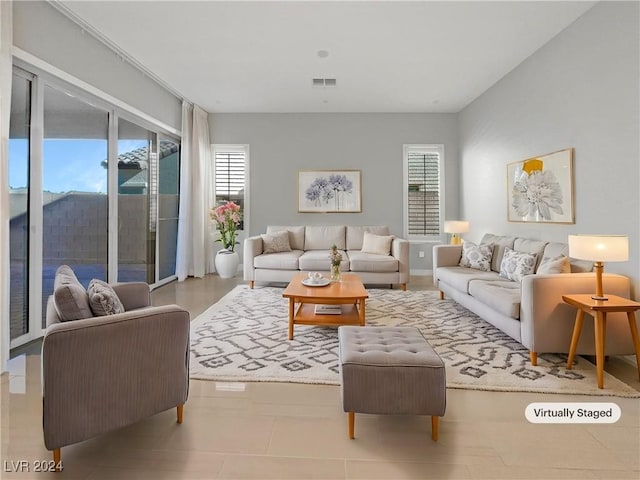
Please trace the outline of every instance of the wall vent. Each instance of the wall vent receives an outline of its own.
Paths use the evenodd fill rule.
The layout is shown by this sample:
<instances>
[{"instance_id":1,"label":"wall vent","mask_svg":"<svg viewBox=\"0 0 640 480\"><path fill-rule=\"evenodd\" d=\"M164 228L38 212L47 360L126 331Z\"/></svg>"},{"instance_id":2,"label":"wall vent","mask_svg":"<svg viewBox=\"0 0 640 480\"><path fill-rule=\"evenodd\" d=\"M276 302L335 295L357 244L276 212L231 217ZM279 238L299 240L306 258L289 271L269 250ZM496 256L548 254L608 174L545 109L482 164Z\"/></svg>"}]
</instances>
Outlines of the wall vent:
<instances>
[{"instance_id":1,"label":"wall vent","mask_svg":"<svg viewBox=\"0 0 640 480\"><path fill-rule=\"evenodd\" d=\"M312 81L312 86L321 88L328 87L335 87L337 86L337 82L336 78L313 78Z\"/></svg>"}]
</instances>

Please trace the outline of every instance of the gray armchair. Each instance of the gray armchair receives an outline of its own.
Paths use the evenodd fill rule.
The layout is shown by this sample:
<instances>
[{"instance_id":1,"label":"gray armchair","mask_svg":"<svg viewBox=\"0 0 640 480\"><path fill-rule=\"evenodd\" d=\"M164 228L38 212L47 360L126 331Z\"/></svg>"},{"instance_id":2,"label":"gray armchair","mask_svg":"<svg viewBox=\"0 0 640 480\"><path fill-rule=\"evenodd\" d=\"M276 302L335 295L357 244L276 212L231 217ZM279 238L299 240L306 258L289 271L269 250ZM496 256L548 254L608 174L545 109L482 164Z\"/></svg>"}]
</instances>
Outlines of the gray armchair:
<instances>
[{"instance_id":1,"label":"gray armchair","mask_svg":"<svg viewBox=\"0 0 640 480\"><path fill-rule=\"evenodd\" d=\"M189 343L190 316L187 311L175 305L150 307L149 286L143 282L112 285L124 307L125 312L106 316L61 321L60 296L55 294L49 298L47 309L47 328L42 347L43 424L45 447L52 451L56 465L60 465L60 448L133 423L173 407L177 407L177 422L182 423L183 406L188 397ZM66 280L74 284L76 300L83 301L78 285L84 289L67 266ZM61 286L56 273L56 289Z\"/></svg>"}]
</instances>

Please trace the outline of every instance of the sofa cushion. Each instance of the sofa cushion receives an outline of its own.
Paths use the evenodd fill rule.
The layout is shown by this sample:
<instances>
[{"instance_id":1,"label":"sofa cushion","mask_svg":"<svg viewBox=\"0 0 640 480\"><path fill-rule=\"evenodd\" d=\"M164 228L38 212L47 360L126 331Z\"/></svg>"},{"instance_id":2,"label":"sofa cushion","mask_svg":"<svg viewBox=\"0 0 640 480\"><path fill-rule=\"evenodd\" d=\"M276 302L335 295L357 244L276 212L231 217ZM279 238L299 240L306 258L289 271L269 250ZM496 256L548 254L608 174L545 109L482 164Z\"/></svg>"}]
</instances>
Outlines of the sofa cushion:
<instances>
[{"instance_id":1,"label":"sofa cushion","mask_svg":"<svg viewBox=\"0 0 640 480\"><path fill-rule=\"evenodd\" d=\"M329 258L329 250L308 250L302 254L299 260L299 264L300 270L307 271L330 271L331 266L331 262ZM340 265L340 269L343 273L349 271L350 264L348 256L344 250L337 250L342 256L342 261Z\"/></svg>"},{"instance_id":2,"label":"sofa cushion","mask_svg":"<svg viewBox=\"0 0 640 480\"><path fill-rule=\"evenodd\" d=\"M506 247L501 264L499 275L504 278L517 282L521 282L523 277L534 273L537 260L537 254L516 251L510 248Z\"/></svg>"},{"instance_id":3,"label":"sofa cushion","mask_svg":"<svg viewBox=\"0 0 640 480\"><path fill-rule=\"evenodd\" d=\"M301 250L291 250L293 251L265 254L259 255L254 258L254 268L280 270L295 270L299 269L299 258L304 252Z\"/></svg>"},{"instance_id":4,"label":"sofa cushion","mask_svg":"<svg viewBox=\"0 0 640 480\"><path fill-rule=\"evenodd\" d=\"M499 312L515 319L519 319L520 315L520 306L521 292L520 283L503 280L472 280L469 285L469 294L486 305Z\"/></svg>"},{"instance_id":5,"label":"sofa cushion","mask_svg":"<svg viewBox=\"0 0 640 480\"><path fill-rule=\"evenodd\" d=\"M568 257L564 255L559 255L554 257L544 257L539 265L536 273L541 274L557 274L570 273L571 269L570 262Z\"/></svg>"},{"instance_id":6,"label":"sofa cushion","mask_svg":"<svg viewBox=\"0 0 640 480\"><path fill-rule=\"evenodd\" d=\"M485 272L467 267L453 266L451 267L439 267L436 271L436 277L437 279L446 283L461 292L468 293L469 282L472 280L501 280L497 272Z\"/></svg>"},{"instance_id":7,"label":"sofa cushion","mask_svg":"<svg viewBox=\"0 0 640 480\"><path fill-rule=\"evenodd\" d=\"M381 255L368 253L360 251L348 251L347 254L349 258L350 266L350 270L354 272L371 272L376 273L391 272L395 272L399 271L399 262L396 258L389 255Z\"/></svg>"},{"instance_id":8,"label":"sofa cushion","mask_svg":"<svg viewBox=\"0 0 640 480\"><path fill-rule=\"evenodd\" d=\"M328 250L335 244L339 250L345 250L346 246L345 236L346 228L345 226L306 226L305 231L305 235L304 250Z\"/></svg>"},{"instance_id":9,"label":"sofa cushion","mask_svg":"<svg viewBox=\"0 0 640 480\"><path fill-rule=\"evenodd\" d=\"M481 244L494 244L494 250L491 262L491 270L498 272L500 271L500 267L505 247L513 248L514 246L515 237L504 236L500 236L492 234L486 234L482 237Z\"/></svg>"},{"instance_id":10,"label":"sofa cushion","mask_svg":"<svg viewBox=\"0 0 640 480\"><path fill-rule=\"evenodd\" d=\"M493 245L489 244L485 244L477 245L471 242L464 242L462 248L462 253L459 265L463 267L468 267L474 269L485 271L491 271L491 260L493 253Z\"/></svg>"},{"instance_id":11,"label":"sofa cushion","mask_svg":"<svg viewBox=\"0 0 640 480\"><path fill-rule=\"evenodd\" d=\"M305 226L267 226L266 233L271 234L281 231L286 230L289 232L289 242L292 250L304 250L305 248L304 244L305 238Z\"/></svg>"},{"instance_id":12,"label":"sofa cushion","mask_svg":"<svg viewBox=\"0 0 640 480\"><path fill-rule=\"evenodd\" d=\"M384 236L389 235L389 228L386 226L346 226L346 250L362 250L363 241L365 232L371 233Z\"/></svg>"},{"instance_id":13,"label":"sofa cushion","mask_svg":"<svg viewBox=\"0 0 640 480\"><path fill-rule=\"evenodd\" d=\"M104 281L97 279L92 279L87 290L90 306L92 311L95 316L101 316L112 315L125 312L125 309L120 299L112 287Z\"/></svg>"},{"instance_id":14,"label":"sofa cushion","mask_svg":"<svg viewBox=\"0 0 640 480\"><path fill-rule=\"evenodd\" d=\"M79 281L71 268L66 265L62 265L57 270L55 275L53 296L55 309L61 321L67 321L94 317L90 307L87 293L85 289Z\"/></svg>"},{"instance_id":15,"label":"sofa cushion","mask_svg":"<svg viewBox=\"0 0 640 480\"><path fill-rule=\"evenodd\" d=\"M365 253L387 256L390 255L391 247L393 236L386 236L378 235L367 232L364 233L362 248L361 251Z\"/></svg>"},{"instance_id":16,"label":"sofa cushion","mask_svg":"<svg viewBox=\"0 0 640 480\"><path fill-rule=\"evenodd\" d=\"M263 243L263 253L273 253L286 252L291 251L290 241L289 237L289 233L286 229L281 231L272 233L273 234L262 234L261 236Z\"/></svg>"},{"instance_id":17,"label":"sofa cushion","mask_svg":"<svg viewBox=\"0 0 640 480\"><path fill-rule=\"evenodd\" d=\"M537 255L537 259L535 267L537 268L542 259L545 248L548 242L543 241L526 239L522 238L515 238L513 249L519 252L523 252L535 254Z\"/></svg>"}]
</instances>

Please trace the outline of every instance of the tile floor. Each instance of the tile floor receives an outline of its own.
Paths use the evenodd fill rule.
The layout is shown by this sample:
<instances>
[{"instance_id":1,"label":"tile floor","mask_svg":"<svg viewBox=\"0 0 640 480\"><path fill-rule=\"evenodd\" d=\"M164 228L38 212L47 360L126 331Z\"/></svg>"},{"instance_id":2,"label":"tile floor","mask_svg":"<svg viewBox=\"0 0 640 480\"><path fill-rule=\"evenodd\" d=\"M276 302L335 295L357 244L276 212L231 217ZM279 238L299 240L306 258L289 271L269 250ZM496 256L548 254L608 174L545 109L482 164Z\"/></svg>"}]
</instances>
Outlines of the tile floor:
<instances>
[{"instance_id":1,"label":"tile floor","mask_svg":"<svg viewBox=\"0 0 640 480\"><path fill-rule=\"evenodd\" d=\"M21 460L33 470L36 460L50 460L50 453L43 447L41 421L40 358L37 354L18 354L11 360L11 373L1 377L1 479L215 479L219 478L292 479L640 479L640 403L639 399L448 390L447 415L441 420L439 442L431 442L429 417L356 416L356 440L348 439L346 415L341 410L338 386L262 383L233 384L192 380L183 425L175 424L175 409L165 412L133 425L61 450L65 470L59 474L14 471ZM527 422L523 411L530 402L562 402L614 401L623 410L621 419L613 425L534 425ZM242 281L210 276L162 287L152 293L154 304L177 303L189 309L193 318ZM636 368L621 359L611 358L606 368L640 390ZM411 280L410 289L422 290L433 288L428 278L416 277Z\"/></svg>"}]
</instances>

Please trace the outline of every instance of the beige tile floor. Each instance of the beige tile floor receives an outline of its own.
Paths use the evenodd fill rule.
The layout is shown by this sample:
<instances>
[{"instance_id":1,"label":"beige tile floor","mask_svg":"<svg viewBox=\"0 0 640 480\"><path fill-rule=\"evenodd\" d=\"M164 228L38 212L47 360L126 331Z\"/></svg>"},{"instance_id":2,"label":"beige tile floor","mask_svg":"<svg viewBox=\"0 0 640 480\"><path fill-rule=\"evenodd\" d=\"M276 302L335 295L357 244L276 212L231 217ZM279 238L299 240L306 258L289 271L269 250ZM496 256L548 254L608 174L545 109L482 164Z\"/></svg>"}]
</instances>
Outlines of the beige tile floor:
<instances>
[{"instance_id":1,"label":"beige tile floor","mask_svg":"<svg viewBox=\"0 0 640 480\"><path fill-rule=\"evenodd\" d=\"M11 374L1 376L1 478L38 479L214 479L218 478L293 479L640 479L640 402L636 399L448 390L447 412L440 424L440 440L431 442L429 417L356 416L356 440L347 439L346 415L341 410L338 386L264 383L233 384L192 380L183 425L175 424L175 410L165 412L133 425L61 450L65 470L59 474L11 471L24 460L32 471L36 461L51 459L42 442L40 376L40 356L20 354L11 360ZM615 401L622 410L622 418L613 425L532 425L525 420L524 409L531 402L561 402ZM170 284L152 292L154 304L177 303L189 309L193 318L239 283L240 279L224 280L212 276ZM621 359L610 359L606 369L640 389L635 368ZM421 290L433 288L428 278L416 277L411 280L410 289Z\"/></svg>"}]
</instances>

